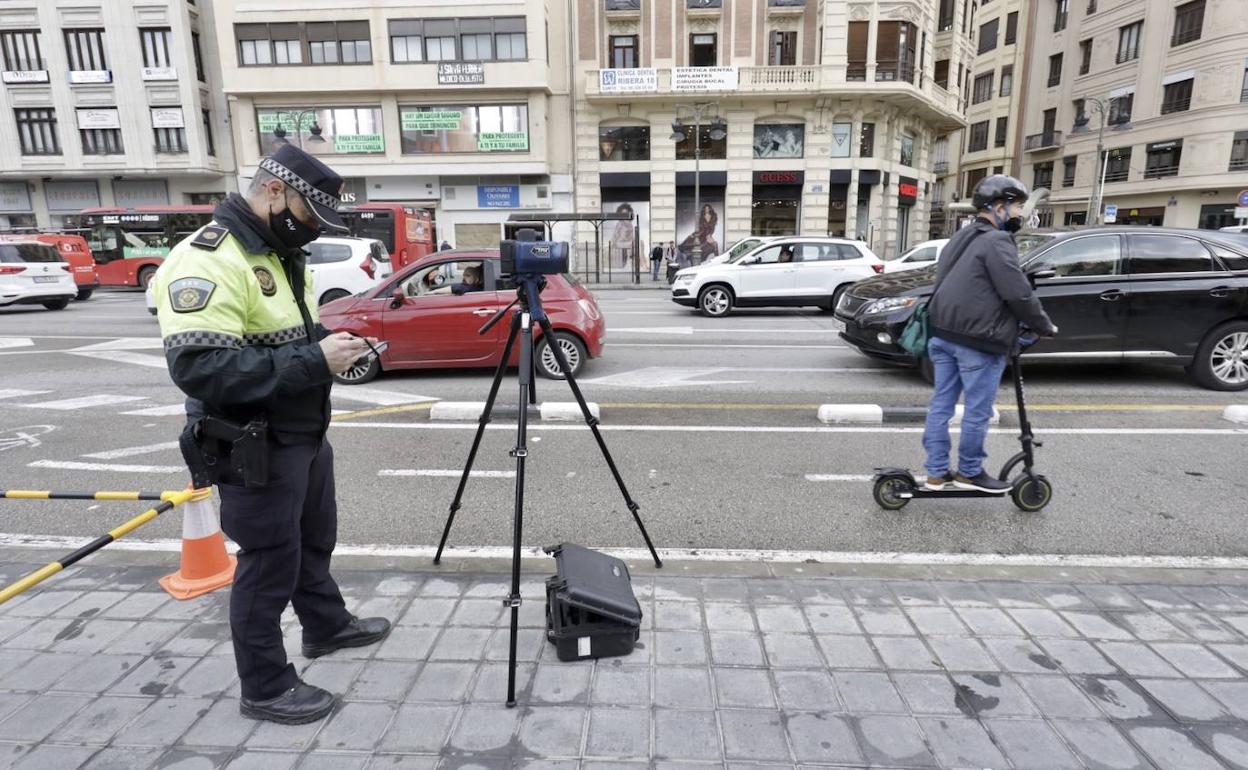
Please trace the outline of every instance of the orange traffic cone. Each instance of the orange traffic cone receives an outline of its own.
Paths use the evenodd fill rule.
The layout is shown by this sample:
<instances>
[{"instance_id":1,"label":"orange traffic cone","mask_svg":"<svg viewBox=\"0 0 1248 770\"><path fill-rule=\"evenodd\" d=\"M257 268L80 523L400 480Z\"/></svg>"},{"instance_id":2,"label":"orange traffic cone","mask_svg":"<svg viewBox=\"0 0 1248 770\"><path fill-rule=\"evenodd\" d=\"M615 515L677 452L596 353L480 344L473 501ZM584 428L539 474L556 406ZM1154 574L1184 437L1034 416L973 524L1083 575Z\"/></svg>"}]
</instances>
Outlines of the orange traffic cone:
<instances>
[{"instance_id":1,"label":"orange traffic cone","mask_svg":"<svg viewBox=\"0 0 1248 770\"><path fill-rule=\"evenodd\" d=\"M159 579L160 585L173 597L183 600L197 597L232 583L237 562L236 558L227 553L217 514L211 502L211 489L197 490L196 495L183 506L183 535L181 565L178 571Z\"/></svg>"}]
</instances>

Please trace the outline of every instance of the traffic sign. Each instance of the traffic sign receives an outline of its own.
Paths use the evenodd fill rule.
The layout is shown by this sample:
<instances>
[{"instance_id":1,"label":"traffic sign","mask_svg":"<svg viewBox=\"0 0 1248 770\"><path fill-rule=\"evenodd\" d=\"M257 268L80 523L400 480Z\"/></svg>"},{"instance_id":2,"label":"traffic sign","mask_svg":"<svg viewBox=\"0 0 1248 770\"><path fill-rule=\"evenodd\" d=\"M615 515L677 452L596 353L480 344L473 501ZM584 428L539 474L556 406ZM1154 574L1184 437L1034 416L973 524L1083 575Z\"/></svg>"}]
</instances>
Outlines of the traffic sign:
<instances>
[{"instance_id":1,"label":"traffic sign","mask_svg":"<svg viewBox=\"0 0 1248 770\"><path fill-rule=\"evenodd\" d=\"M1248 206L1240 206L1235 208L1234 213L1234 217L1239 220L1244 220L1248 219Z\"/></svg>"},{"instance_id":2,"label":"traffic sign","mask_svg":"<svg viewBox=\"0 0 1248 770\"><path fill-rule=\"evenodd\" d=\"M1111 204L1105 204L1104 221L1106 224L1115 223L1118 209L1117 205Z\"/></svg>"},{"instance_id":3,"label":"traffic sign","mask_svg":"<svg viewBox=\"0 0 1248 770\"><path fill-rule=\"evenodd\" d=\"M1238 196L1238 207L1248 207L1248 190L1242 190Z\"/></svg>"}]
</instances>

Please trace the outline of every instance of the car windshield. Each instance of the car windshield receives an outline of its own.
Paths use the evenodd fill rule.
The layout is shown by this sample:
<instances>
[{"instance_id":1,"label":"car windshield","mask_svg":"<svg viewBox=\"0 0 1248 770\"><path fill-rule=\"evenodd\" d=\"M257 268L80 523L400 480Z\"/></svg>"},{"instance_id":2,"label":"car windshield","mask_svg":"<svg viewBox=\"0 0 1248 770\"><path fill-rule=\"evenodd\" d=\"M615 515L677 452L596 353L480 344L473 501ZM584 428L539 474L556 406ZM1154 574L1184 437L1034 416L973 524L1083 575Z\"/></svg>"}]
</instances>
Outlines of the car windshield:
<instances>
[{"instance_id":1,"label":"car windshield","mask_svg":"<svg viewBox=\"0 0 1248 770\"><path fill-rule=\"evenodd\" d=\"M55 248L42 244L0 244L0 262L9 263L35 262L40 263L53 263L62 261Z\"/></svg>"},{"instance_id":2,"label":"car windshield","mask_svg":"<svg viewBox=\"0 0 1248 770\"><path fill-rule=\"evenodd\" d=\"M1019 257L1024 257L1037 248L1052 240L1055 236L1050 234L1028 233L1029 234L1016 235L1015 240Z\"/></svg>"}]
</instances>

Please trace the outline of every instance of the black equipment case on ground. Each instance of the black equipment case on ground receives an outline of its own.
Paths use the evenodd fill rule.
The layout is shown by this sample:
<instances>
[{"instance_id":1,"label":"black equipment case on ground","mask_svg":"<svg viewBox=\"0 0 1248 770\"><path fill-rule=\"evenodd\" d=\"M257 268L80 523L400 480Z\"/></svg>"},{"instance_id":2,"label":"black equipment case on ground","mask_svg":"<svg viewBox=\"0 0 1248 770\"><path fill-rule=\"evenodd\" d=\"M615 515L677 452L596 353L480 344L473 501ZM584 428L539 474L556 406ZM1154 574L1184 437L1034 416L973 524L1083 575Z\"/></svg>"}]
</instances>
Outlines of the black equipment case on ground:
<instances>
[{"instance_id":1,"label":"black equipment case on ground","mask_svg":"<svg viewBox=\"0 0 1248 770\"><path fill-rule=\"evenodd\" d=\"M557 656L562 662L629 654L638 640L642 611L631 587L631 579L627 566L623 561L574 544L565 543L544 550L556 559L557 574L546 580L547 598L546 615L548 640L556 646Z\"/></svg>"}]
</instances>

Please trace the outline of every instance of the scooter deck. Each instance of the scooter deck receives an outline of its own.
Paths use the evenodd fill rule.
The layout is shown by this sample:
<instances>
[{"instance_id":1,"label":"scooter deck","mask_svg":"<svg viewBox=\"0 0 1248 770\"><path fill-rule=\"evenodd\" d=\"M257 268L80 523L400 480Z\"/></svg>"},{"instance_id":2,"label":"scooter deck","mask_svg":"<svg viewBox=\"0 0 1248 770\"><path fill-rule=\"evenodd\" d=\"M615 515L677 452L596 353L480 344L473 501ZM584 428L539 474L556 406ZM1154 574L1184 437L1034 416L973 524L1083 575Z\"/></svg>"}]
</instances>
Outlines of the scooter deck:
<instances>
[{"instance_id":1,"label":"scooter deck","mask_svg":"<svg viewBox=\"0 0 1248 770\"><path fill-rule=\"evenodd\" d=\"M996 493L977 490L968 490L956 489L936 491L916 487L914 490L896 495L902 498L976 498L981 497L996 498L1008 495L1010 489L1006 489Z\"/></svg>"}]
</instances>

